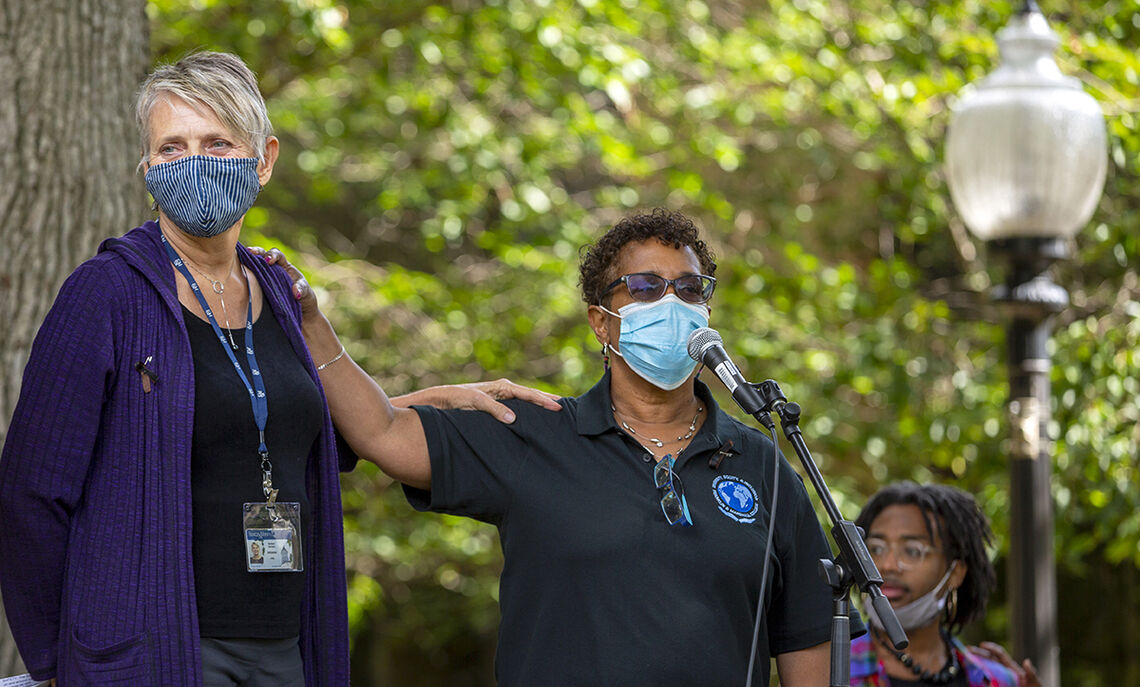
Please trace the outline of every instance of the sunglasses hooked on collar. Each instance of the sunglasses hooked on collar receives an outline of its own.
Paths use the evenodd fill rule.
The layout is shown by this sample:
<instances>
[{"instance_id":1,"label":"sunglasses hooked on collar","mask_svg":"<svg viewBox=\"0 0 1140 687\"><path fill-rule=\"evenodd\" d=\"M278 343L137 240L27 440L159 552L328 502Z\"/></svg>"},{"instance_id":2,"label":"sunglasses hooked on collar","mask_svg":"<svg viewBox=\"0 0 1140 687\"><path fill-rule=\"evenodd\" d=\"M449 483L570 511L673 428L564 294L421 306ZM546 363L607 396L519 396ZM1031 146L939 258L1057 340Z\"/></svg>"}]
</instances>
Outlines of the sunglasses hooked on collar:
<instances>
[{"instance_id":1,"label":"sunglasses hooked on collar","mask_svg":"<svg viewBox=\"0 0 1140 687\"><path fill-rule=\"evenodd\" d=\"M661 509L669 525L687 527L693 524L680 478L673 469L676 457L671 454L666 454L655 466L653 474L655 486L657 487Z\"/></svg>"}]
</instances>

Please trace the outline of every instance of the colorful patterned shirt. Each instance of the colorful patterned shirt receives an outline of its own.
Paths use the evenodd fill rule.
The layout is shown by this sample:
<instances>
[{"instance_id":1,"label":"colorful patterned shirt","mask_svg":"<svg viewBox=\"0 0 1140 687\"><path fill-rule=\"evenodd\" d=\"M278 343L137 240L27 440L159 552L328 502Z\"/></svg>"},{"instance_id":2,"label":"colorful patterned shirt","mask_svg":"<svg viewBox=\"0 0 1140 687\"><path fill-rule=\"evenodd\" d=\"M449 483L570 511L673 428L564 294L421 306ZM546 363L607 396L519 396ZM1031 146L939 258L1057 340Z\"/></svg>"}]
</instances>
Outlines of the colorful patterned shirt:
<instances>
[{"instance_id":1,"label":"colorful patterned shirt","mask_svg":"<svg viewBox=\"0 0 1140 687\"><path fill-rule=\"evenodd\" d=\"M999 663L970 652L960 640L952 638L952 646L959 664L964 666L968 687L1018 687L1019 681L1017 675L1010 669ZM889 687L891 683L884 666L878 659L875 652L870 633L851 640L851 660L850 683L851 687Z\"/></svg>"}]
</instances>

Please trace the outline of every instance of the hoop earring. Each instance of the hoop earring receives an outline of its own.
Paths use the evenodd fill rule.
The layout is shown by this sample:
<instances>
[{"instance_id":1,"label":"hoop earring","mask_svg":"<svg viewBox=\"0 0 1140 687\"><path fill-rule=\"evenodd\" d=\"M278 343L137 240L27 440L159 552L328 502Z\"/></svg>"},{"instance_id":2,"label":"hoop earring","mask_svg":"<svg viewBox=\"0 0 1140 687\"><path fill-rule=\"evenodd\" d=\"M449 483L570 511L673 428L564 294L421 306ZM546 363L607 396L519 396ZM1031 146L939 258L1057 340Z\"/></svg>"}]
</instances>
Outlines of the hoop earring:
<instances>
[{"instance_id":1,"label":"hoop earring","mask_svg":"<svg viewBox=\"0 0 1140 687\"><path fill-rule=\"evenodd\" d=\"M947 624L953 622L957 614L958 597L957 599L957 588L953 588L948 597L946 608L946 620Z\"/></svg>"}]
</instances>

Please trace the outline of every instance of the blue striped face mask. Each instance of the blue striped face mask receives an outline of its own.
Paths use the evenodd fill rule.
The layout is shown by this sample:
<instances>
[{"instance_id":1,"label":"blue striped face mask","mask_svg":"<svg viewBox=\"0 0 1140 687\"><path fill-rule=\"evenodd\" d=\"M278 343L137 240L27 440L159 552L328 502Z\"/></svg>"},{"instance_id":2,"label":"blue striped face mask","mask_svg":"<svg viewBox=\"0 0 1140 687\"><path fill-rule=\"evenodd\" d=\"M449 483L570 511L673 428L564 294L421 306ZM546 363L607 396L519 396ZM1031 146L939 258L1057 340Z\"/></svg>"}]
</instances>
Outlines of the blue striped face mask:
<instances>
[{"instance_id":1,"label":"blue striped face mask","mask_svg":"<svg viewBox=\"0 0 1140 687\"><path fill-rule=\"evenodd\" d=\"M229 158L195 155L164 163L152 165L145 174L145 182L158 207L175 225L188 234L200 237L211 237L219 235L234 226L253 205L261 189L257 172L258 158Z\"/></svg>"}]
</instances>

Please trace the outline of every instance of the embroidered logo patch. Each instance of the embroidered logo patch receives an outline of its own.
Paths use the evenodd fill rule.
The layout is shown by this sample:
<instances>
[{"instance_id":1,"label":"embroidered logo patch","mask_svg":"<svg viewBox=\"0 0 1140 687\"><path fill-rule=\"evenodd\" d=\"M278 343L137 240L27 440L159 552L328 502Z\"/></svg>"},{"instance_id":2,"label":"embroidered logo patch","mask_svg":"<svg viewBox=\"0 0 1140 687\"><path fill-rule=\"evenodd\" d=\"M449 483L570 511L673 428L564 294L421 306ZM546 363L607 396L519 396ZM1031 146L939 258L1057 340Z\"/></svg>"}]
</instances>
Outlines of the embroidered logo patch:
<instances>
[{"instance_id":1,"label":"embroidered logo patch","mask_svg":"<svg viewBox=\"0 0 1140 687\"><path fill-rule=\"evenodd\" d=\"M712 486L713 494L719 509L726 516L742 523L751 523L755 521L758 510L758 499L756 489L750 484L741 478L729 474L717 476L713 481Z\"/></svg>"}]
</instances>

